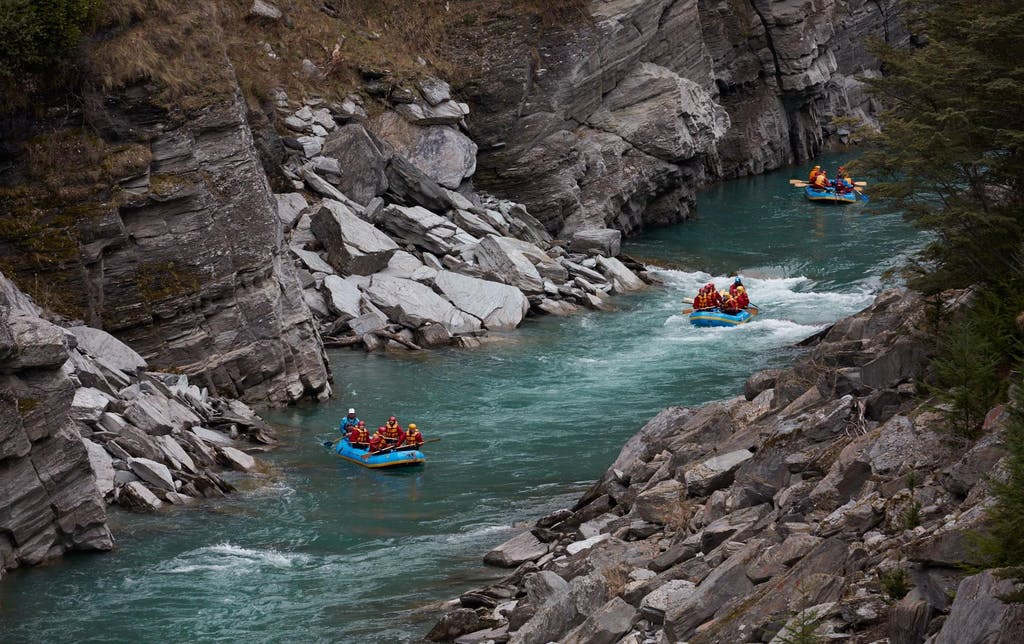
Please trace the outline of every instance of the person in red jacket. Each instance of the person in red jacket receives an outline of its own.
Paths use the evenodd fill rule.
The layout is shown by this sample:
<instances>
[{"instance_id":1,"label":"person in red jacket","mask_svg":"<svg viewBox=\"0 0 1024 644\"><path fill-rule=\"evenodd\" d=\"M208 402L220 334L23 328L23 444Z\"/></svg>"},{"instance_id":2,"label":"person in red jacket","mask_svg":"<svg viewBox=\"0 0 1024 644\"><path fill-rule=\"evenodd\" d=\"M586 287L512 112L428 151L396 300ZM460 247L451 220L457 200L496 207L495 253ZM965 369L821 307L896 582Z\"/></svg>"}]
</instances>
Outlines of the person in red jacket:
<instances>
[{"instance_id":1,"label":"person in red jacket","mask_svg":"<svg viewBox=\"0 0 1024 644\"><path fill-rule=\"evenodd\" d=\"M401 445L398 449L403 451L419 449L424 441L423 435L418 429L416 423L410 423Z\"/></svg>"},{"instance_id":2,"label":"person in red jacket","mask_svg":"<svg viewBox=\"0 0 1024 644\"><path fill-rule=\"evenodd\" d=\"M370 441L370 437L365 425L365 421L359 421L355 426L350 429L348 436L349 443L354 447L364 449L368 448Z\"/></svg>"},{"instance_id":3,"label":"person in red jacket","mask_svg":"<svg viewBox=\"0 0 1024 644\"><path fill-rule=\"evenodd\" d=\"M398 422L395 416L390 416L384 427L384 436L388 445L400 445L404 441L405 433Z\"/></svg>"},{"instance_id":4,"label":"person in red jacket","mask_svg":"<svg viewBox=\"0 0 1024 644\"><path fill-rule=\"evenodd\" d=\"M750 302L749 297L746 292L745 288L741 285L736 288L735 295L736 304L738 308L743 309L749 306Z\"/></svg>"},{"instance_id":5,"label":"person in red jacket","mask_svg":"<svg viewBox=\"0 0 1024 644\"><path fill-rule=\"evenodd\" d=\"M384 426L380 426L375 433L369 440L368 446L371 454L386 448L387 445Z\"/></svg>"}]
</instances>

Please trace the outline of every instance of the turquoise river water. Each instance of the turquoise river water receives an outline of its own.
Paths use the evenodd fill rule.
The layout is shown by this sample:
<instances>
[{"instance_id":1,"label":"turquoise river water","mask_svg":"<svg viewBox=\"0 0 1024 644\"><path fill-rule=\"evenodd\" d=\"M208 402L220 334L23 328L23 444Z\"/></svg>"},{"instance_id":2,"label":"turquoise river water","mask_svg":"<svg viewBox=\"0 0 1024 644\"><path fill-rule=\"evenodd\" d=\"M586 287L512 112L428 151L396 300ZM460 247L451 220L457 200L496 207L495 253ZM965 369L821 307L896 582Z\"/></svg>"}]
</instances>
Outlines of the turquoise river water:
<instances>
[{"instance_id":1,"label":"turquoise river water","mask_svg":"<svg viewBox=\"0 0 1024 644\"><path fill-rule=\"evenodd\" d=\"M571 503L609 465L624 442L661 408L734 396L749 373L792 360L792 344L834 320L865 307L885 284L880 276L920 243L921 237L894 215L872 215L865 206L829 207L807 203L785 179L806 176L805 166L721 184L699 195L699 220L650 232L626 245L627 253L656 264L664 286L615 300L617 311L529 319L521 328L477 349L390 356L343 350L330 353L337 396L328 403L267 412L282 428L283 447L265 455L267 471L230 498L143 517L111 511L111 523L119 545L114 553L76 555L44 567L14 571L0 585L0 642L146 642L150 641L417 642L438 617L438 603L504 573L482 565L482 554L514 533L514 526ZM334 458L321 444L335 437L337 419L351 405L374 427L391 413L420 425L426 436L444 439L428 447L429 464L416 471L384 472L363 469ZM765 312L747 326L730 329L695 329L680 314L680 300L712 277L723 288L732 272L741 271L752 298Z\"/></svg>"}]
</instances>

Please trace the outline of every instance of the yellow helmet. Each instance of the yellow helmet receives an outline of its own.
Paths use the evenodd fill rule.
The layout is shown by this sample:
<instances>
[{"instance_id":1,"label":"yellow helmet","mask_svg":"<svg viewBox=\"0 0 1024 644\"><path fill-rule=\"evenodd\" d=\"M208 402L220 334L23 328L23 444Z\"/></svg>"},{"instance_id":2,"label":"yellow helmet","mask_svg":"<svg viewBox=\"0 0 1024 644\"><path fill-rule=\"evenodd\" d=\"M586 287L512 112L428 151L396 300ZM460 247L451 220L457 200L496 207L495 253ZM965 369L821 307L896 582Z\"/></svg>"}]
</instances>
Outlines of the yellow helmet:
<instances>
[{"instance_id":1,"label":"yellow helmet","mask_svg":"<svg viewBox=\"0 0 1024 644\"><path fill-rule=\"evenodd\" d=\"M414 423L410 423L407 427L411 430L415 430L417 429L417 425Z\"/></svg>"}]
</instances>

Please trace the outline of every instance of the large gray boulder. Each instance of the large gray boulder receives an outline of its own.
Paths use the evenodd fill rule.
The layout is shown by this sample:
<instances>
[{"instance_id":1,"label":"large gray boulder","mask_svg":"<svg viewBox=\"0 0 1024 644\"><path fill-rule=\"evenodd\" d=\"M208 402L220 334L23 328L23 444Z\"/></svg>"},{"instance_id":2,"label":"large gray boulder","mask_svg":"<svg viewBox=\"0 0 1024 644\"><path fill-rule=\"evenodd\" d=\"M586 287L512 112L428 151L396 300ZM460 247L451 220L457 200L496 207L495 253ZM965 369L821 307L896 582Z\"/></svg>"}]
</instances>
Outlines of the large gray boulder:
<instances>
[{"instance_id":1,"label":"large gray boulder","mask_svg":"<svg viewBox=\"0 0 1024 644\"><path fill-rule=\"evenodd\" d=\"M697 627L712 617L721 606L733 598L745 595L755 587L745 574L746 563L754 556L760 543L752 542L718 566L699 584L694 592L685 594L680 602L670 605L666 613L665 631L671 641L684 641L690 638Z\"/></svg>"},{"instance_id":2,"label":"large gray boulder","mask_svg":"<svg viewBox=\"0 0 1024 644\"><path fill-rule=\"evenodd\" d=\"M411 124L403 117L393 112L386 112L375 122L375 129L379 136L416 167L439 184L451 189L456 189L466 179L472 176L476 169L477 146L470 138L455 128L439 125L421 127Z\"/></svg>"},{"instance_id":3,"label":"large gray boulder","mask_svg":"<svg viewBox=\"0 0 1024 644\"><path fill-rule=\"evenodd\" d=\"M389 319L415 330L427 323L441 324L452 334L472 333L481 329L480 320L456 308L448 301L423 284L408 279L396 278L385 275L374 275L364 293L368 299L388 315Z\"/></svg>"},{"instance_id":4,"label":"large gray boulder","mask_svg":"<svg viewBox=\"0 0 1024 644\"><path fill-rule=\"evenodd\" d=\"M327 296L327 303L330 310L341 319L349 319L359 317L361 313L361 305L362 295L359 287L367 284L367 278L358 276L350 276L343 278L336 275L329 275L323 279L323 288Z\"/></svg>"},{"instance_id":5,"label":"large gray boulder","mask_svg":"<svg viewBox=\"0 0 1024 644\"><path fill-rule=\"evenodd\" d=\"M128 465L134 474L144 481L156 488L164 489L172 492L176 490L171 473L165 465L146 458L129 458Z\"/></svg>"},{"instance_id":6,"label":"large gray boulder","mask_svg":"<svg viewBox=\"0 0 1024 644\"><path fill-rule=\"evenodd\" d=\"M473 252L477 262L481 267L493 273L506 283L516 287L527 293L540 293L544 290L542 277L535 266L519 246L518 241L505 237L491 236L483 239L474 247Z\"/></svg>"},{"instance_id":7,"label":"large gray boulder","mask_svg":"<svg viewBox=\"0 0 1024 644\"><path fill-rule=\"evenodd\" d=\"M407 244L413 245L439 255L449 254L456 245L475 243L476 239L450 221L420 206L407 207L392 205L385 208L378 218L379 224L395 238Z\"/></svg>"},{"instance_id":8,"label":"large gray boulder","mask_svg":"<svg viewBox=\"0 0 1024 644\"><path fill-rule=\"evenodd\" d=\"M684 475L687 488L687 494L692 497L699 497L708 495L731 484L737 469L745 462L754 456L753 452L744 449L730 452L710 458L694 466L686 471Z\"/></svg>"},{"instance_id":9,"label":"large gray boulder","mask_svg":"<svg viewBox=\"0 0 1024 644\"><path fill-rule=\"evenodd\" d=\"M510 329L518 326L529 310L529 301L519 289L505 284L476 278L449 271L439 271L434 282L436 288L458 308L480 319L487 329Z\"/></svg>"},{"instance_id":10,"label":"large gray boulder","mask_svg":"<svg viewBox=\"0 0 1024 644\"><path fill-rule=\"evenodd\" d=\"M620 293L639 290L645 287L644 282L618 259L613 257L607 257L597 256L597 262L605 276L612 282L615 292Z\"/></svg>"},{"instance_id":11,"label":"large gray boulder","mask_svg":"<svg viewBox=\"0 0 1024 644\"><path fill-rule=\"evenodd\" d=\"M604 228L602 229L595 229L581 230L574 233L570 242L570 249L575 252L601 255L611 257L616 257L620 253L622 234L620 230Z\"/></svg>"},{"instance_id":12,"label":"large gray boulder","mask_svg":"<svg viewBox=\"0 0 1024 644\"><path fill-rule=\"evenodd\" d=\"M384 268L398 247L392 239L371 224L359 218L351 209L341 202L325 199L322 208L311 217L311 229L328 253L328 262L340 273L347 274L370 275Z\"/></svg>"},{"instance_id":13,"label":"large gray boulder","mask_svg":"<svg viewBox=\"0 0 1024 644\"><path fill-rule=\"evenodd\" d=\"M401 156L393 156L386 167L386 173L388 180L388 194L397 202L412 205L419 205L436 212L443 212L454 206L451 198L439 184L410 162Z\"/></svg>"},{"instance_id":14,"label":"large gray boulder","mask_svg":"<svg viewBox=\"0 0 1024 644\"><path fill-rule=\"evenodd\" d=\"M528 561L533 561L545 555L548 550L547 545L541 542L529 531L525 531L494 548L484 556L484 562L490 565L507 568L513 568Z\"/></svg>"},{"instance_id":15,"label":"large gray boulder","mask_svg":"<svg viewBox=\"0 0 1024 644\"><path fill-rule=\"evenodd\" d=\"M998 579L990 570L968 577L961 581L948 617L938 634L927 640L927 644L963 644L967 643L1002 644L1013 644L1020 641L1020 635L1024 628L1024 605L1017 603L1008 603L999 598L1014 593L1015 585L1010 579Z\"/></svg>"},{"instance_id":16,"label":"large gray boulder","mask_svg":"<svg viewBox=\"0 0 1024 644\"><path fill-rule=\"evenodd\" d=\"M590 616L581 624L570 632L561 640L562 644L613 644L618 641L620 637L630 630L637 616L637 610L632 606L618 597L614 597Z\"/></svg>"},{"instance_id":17,"label":"large gray boulder","mask_svg":"<svg viewBox=\"0 0 1024 644\"><path fill-rule=\"evenodd\" d=\"M366 205L374 197L384 194L388 186L388 181L385 170L392 153L388 146L378 139L359 124L353 123L339 128L329 135L324 144L322 155L337 160L340 168L340 176L336 184L342 192L361 205Z\"/></svg>"},{"instance_id":18,"label":"large gray boulder","mask_svg":"<svg viewBox=\"0 0 1024 644\"><path fill-rule=\"evenodd\" d=\"M147 367L147 363L136 351L105 331L87 326L75 326L68 329L77 339L79 350L95 358L100 359L122 371L132 373Z\"/></svg>"},{"instance_id":19,"label":"large gray boulder","mask_svg":"<svg viewBox=\"0 0 1024 644\"><path fill-rule=\"evenodd\" d=\"M418 126L441 125L456 125L465 118L468 113L468 108L464 111L463 106L451 99L435 105L416 103L403 104L396 107L396 111L408 122Z\"/></svg>"},{"instance_id":20,"label":"large gray boulder","mask_svg":"<svg viewBox=\"0 0 1024 644\"><path fill-rule=\"evenodd\" d=\"M108 451L100 445L88 439L83 438L82 441L86 448L88 455L89 462L96 480L96 485L100 495L104 497L113 492L114 486L114 471L112 459Z\"/></svg>"}]
</instances>

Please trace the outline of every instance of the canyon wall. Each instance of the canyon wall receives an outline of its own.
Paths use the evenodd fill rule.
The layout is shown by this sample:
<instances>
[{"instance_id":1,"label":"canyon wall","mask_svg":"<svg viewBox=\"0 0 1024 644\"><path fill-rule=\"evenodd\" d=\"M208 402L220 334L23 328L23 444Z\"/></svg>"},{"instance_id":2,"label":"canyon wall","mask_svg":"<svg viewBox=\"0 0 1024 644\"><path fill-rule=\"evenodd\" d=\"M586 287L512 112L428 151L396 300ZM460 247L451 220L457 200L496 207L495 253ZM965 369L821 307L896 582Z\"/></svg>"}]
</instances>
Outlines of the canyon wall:
<instances>
[{"instance_id":1,"label":"canyon wall","mask_svg":"<svg viewBox=\"0 0 1024 644\"><path fill-rule=\"evenodd\" d=\"M795 1L745 0L603 0L590 3L591 19L546 30L526 20L511 21L465 51L472 71L464 89L474 110L468 121L480 149L477 185L523 203L555 235L566 235L582 228L613 227L630 234L646 226L684 221L694 210L694 189L705 181L757 173L813 157L829 144L846 140L848 129L832 122L835 117L854 117L871 122L877 108L855 76L877 74L877 63L863 45L866 36L899 43L908 38L899 23L898 2L811 0Z\"/></svg>"}]
</instances>

